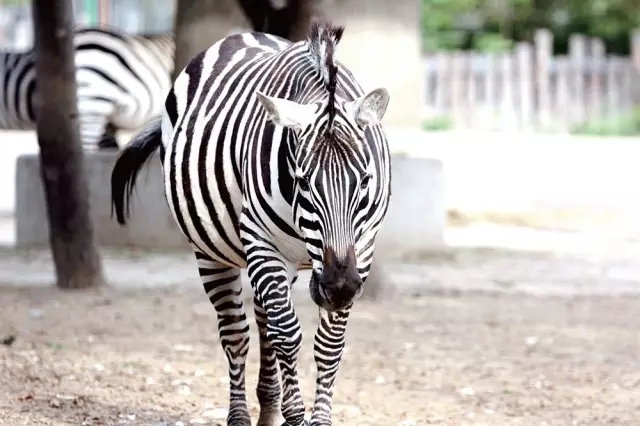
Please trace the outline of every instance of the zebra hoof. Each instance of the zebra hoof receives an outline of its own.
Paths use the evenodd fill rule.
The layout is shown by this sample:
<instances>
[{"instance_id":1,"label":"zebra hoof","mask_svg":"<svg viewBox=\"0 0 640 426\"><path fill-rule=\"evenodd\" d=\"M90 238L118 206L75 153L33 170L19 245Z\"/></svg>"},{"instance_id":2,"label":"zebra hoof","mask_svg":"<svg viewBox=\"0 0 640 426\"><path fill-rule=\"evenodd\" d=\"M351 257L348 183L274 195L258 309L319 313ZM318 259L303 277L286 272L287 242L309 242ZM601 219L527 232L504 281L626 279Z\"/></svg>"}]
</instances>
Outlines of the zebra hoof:
<instances>
[{"instance_id":1,"label":"zebra hoof","mask_svg":"<svg viewBox=\"0 0 640 426\"><path fill-rule=\"evenodd\" d=\"M119 149L119 145L117 144L117 140L112 136L104 136L98 143L98 149L101 150L117 150Z\"/></svg>"},{"instance_id":2,"label":"zebra hoof","mask_svg":"<svg viewBox=\"0 0 640 426\"><path fill-rule=\"evenodd\" d=\"M298 425L294 425L285 421L281 426L308 426L310 425L309 421L305 419L300 423Z\"/></svg>"}]
</instances>

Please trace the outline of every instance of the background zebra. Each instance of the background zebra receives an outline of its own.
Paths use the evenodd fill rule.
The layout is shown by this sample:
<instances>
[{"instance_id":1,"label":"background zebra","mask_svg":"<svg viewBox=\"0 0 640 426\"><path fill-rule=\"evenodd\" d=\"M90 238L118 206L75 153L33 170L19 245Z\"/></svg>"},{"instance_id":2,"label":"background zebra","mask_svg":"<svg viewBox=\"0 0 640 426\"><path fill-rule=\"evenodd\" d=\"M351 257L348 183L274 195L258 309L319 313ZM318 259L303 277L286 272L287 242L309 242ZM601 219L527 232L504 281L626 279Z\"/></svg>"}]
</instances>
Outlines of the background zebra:
<instances>
[{"instance_id":1,"label":"background zebra","mask_svg":"<svg viewBox=\"0 0 640 426\"><path fill-rule=\"evenodd\" d=\"M221 343L229 362L230 388L229 425L251 425L245 394L245 363L249 345L249 333L238 270L247 267L254 293L254 309L259 331L261 361L257 393L261 408L259 425L274 425L281 412L289 426L304 424L304 409L297 378L297 357L301 343L301 329L290 298L290 286L300 267L311 266L310 296L320 308L321 319L315 339L315 358L318 370L317 391L310 424L330 426L333 386L345 341L346 324L353 301L359 297L372 261L375 237L386 214L390 195L390 165L387 141L381 123L390 97L385 89L374 90L365 95L348 69L334 61L334 52L344 29L321 21L314 21L307 40L293 44L275 36L253 32L227 37L193 59L176 80L167 97L163 117L134 138L118 158L112 173L112 199L119 222L124 225L137 172L156 149L160 148L167 201L177 224L193 246L204 287L217 312Z\"/></svg>"},{"instance_id":2,"label":"background zebra","mask_svg":"<svg viewBox=\"0 0 640 426\"><path fill-rule=\"evenodd\" d=\"M135 130L162 113L164 99L171 86L171 74L173 67L174 40L172 34L151 36L136 36L123 34L112 30L84 28L76 30L74 37L80 136L85 150L94 150L99 146L105 148L117 148L115 133L117 129ZM0 127L9 130L35 130L35 55L33 49L25 52L0 52L1 69L0 74Z\"/></svg>"}]
</instances>

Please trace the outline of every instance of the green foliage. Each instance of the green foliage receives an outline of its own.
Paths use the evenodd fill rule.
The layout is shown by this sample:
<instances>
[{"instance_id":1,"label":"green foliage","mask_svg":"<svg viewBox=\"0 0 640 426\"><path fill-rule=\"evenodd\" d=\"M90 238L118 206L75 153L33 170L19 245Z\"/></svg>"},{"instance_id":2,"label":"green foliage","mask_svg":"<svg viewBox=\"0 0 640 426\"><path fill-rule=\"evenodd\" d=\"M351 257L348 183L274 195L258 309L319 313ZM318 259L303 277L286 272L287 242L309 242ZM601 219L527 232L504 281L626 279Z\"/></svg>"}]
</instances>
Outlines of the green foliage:
<instances>
[{"instance_id":1,"label":"green foliage","mask_svg":"<svg viewBox=\"0 0 640 426\"><path fill-rule=\"evenodd\" d=\"M630 113L616 117L589 121L575 127L571 133L582 135L601 136L636 136L640 135L640 107L635 109Z\"/></svg>"},{"instance_id":2,"label":"green foliage","mask_svg":"<svg viewBox=\"0 0 640 426\"><path fill-rule=\"evenodd\" d=\"M438 117L434 117L429 119L425 119L422 123L422 130L427 131L442 131L449 130L453 128L453 124L450 118L445 116L440 116Z\"/></svg>"},{"instance_id":3,"label":"green foliage","mask_svg":"<svg viewBox=\"0 0 640 426\"><path fill-rule=\"evenodd\" d=\"M637 0L422 0L422 14L423 48L427 53L439 50L470 49L484 51L503 51L510 48L513 41L531 41L535 29L542 27L549 28L554 32L555 53L566 53L569 36L574 33L580 33L604 39L608 53L628 54L629 48L629 32L640 27L640 8Z\"/></svg>"}]
</instances>

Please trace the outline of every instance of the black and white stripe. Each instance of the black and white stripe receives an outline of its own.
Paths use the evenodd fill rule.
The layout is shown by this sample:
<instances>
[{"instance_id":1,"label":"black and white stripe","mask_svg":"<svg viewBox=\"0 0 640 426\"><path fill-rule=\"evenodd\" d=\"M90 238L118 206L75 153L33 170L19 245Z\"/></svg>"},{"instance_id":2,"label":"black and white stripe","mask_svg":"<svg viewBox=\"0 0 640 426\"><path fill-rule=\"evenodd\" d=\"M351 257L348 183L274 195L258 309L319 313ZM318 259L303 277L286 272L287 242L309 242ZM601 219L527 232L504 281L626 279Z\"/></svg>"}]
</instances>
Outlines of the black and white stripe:
<instances>
[{"instance_id":1,"label":"black and white stripe","mask_svg":"<svg viewBox=\"0 0 640 426\"><path fill-rule=\"evenodd\" d=\"M332 57L344 30L321 21L314 21L307 40L295 43L256 31L227 37L193 59L176 80L167 97L165 115L136 137L119 157L112 174L112 199L119 222L124 225L137 172L154 151L160 147L167 202L174 218L194 249L205 290L217 311L220 339L229 363L230 385L229 425L251 425L245 390L245 362L249 345L248 327L238 269L247 268L254 292L254 308L259 331L261 361L257 393L261 408L259 425L274 425L281 413L289 426L306 424L297 375L297 358L301 343L301 329L292 304L290 286L300 268L311 267L310 296L320 308L320 322L315 338L315 358L318 372L316 397L311 418L311 425L330 425L333 387L345 342L344 332L352 303L361 293L373 259L374 240L386 214L390 195L390 172L389 151L381 121L390 98L385 88L364 93L350 72Z\"/></svg>"},{"instance_id":2,"label":"black and white stripe","mask_svg":"<svg viewBox=\"0 0 640 426\"><path fill-rule=\"evenodd\" d=\"M74 36L78 107L80 134L84 149L95 150L102 139L101 145L114 146L116 129L136 130L162 114L164 99L171 86L171 73L173 69L174 40L172 34L152 36L133 36L110 30L91 28L77 29ZM33 49L25 52L14 52L6 51L0 53L0 128L11 130L35 130L36 112L34 105L36 98L35 71L35 55Z\"/></svg>"}]
</instances>

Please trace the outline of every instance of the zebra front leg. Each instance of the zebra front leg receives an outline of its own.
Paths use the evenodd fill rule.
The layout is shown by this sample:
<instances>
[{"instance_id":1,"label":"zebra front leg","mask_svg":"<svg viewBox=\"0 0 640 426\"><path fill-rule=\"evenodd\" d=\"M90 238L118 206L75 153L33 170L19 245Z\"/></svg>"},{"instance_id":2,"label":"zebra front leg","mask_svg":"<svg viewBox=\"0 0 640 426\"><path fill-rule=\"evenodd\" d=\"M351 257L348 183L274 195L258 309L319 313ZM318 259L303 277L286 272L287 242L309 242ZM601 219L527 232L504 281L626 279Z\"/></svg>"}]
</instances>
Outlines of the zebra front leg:
<instances>
[{"instance_id":1,"label":"zebra front leg","mask_svg":"<svg viewBox=\"0 0 640 426\"><path fill-rule=\"evenodd\" d=\"M254 247L247 250L248 262L248 271L255 294L261 301L266 314L266 336L275 352L280 370L283 387L283 394L281 410L287 426L298 426L305 425L304 416L304 406L299 386L297 371L297 361L302 339L301 327L292 304L286 264L279 253L275 252L269 247Z\"/></svg>"},{"instance_id":2,"label":"zebra front leg","mask_svg":"<svg viewBox=\"0 0 640 426\"><path fill-rule=\"evenodd\" d=\"M267 314L258 298L254 296L254 309L256 321L258 327L260 343L260 362L259 377L256 392L260 407L260 413L258 422L256 426L276 426L280 416L280 405L281 393L280 380L276 354L267 336Z\"/></svg>"},{"instance_id":3,"label":"zebra front leg","mask_svg":"<svg viewBox=\"0 0 640 426\"><path fill-rule=\"evenodd\" d=\"M320 309L320 320L315 337L314 346L314 356L317 367L316 393L310 426L332 426L332 406L333 388L345 344L345 333L351 306L340 310L329 312L324 309Z\"/></svg>"},{"instance_id":4,"label":"zebra front leg","mask_svg":"<svg viewBox=\"0 0 640 426\"><path fill-rule=\"evenodd\" d=\"M251 420L246 401L245 376L245 368L249 345L249 327L244 308L239 270L225 266L200 252L196 251L199 272L206 292L217 313L219 335L221 344L228 361L230 383L229 387L230 397L229 409L227 420L228 426L251 426Z\"/></svg>"}]
</instances>

